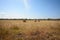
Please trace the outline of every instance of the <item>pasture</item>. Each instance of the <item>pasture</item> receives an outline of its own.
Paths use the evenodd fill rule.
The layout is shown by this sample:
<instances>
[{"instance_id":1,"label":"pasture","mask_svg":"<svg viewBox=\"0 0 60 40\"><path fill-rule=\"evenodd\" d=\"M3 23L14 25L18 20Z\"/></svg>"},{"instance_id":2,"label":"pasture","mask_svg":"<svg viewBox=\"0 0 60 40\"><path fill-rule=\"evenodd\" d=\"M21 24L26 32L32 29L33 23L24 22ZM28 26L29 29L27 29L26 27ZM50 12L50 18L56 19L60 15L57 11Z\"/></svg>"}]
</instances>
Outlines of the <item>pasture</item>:
<instances>
[{"instance_id":1,"label":"pasture","mask_svg":"<svg viewBox=\"0 0 60 40\"><path fill-rule=\"evenodd\" d=\"M0 40L60 40L60 20L0 20Z\"/></svg>"}]
</instances>

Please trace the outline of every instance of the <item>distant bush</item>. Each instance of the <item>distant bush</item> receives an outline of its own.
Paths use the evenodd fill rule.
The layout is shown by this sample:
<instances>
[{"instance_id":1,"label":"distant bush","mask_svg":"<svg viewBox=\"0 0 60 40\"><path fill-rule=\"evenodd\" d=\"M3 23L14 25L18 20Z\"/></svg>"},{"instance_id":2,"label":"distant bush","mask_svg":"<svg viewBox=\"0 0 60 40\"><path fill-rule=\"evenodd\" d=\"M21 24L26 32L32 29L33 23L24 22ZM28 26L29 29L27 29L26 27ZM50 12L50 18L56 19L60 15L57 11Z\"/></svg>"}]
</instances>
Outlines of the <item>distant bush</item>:
<instances>
[{"instance_id":1,"label":"distant bush","mask_svg":"<svg viewBox=\"0 0 60 40\"><path fill-rule=\"evenodd\" d=\"M50 18L46 19L49 20L53 20Z\"/></svg>"},{"instance_id":2,"label":"distant bush","mask_svg":"<svg viewBox=\"0 0 60 40\"><path fill-rule=\"evenodd\" d=\"M36 18L34 21L35 22L37 22Z\"/></svg>"},{"instance_id":3,"label":"distant bush","mask_svg":"<svg viewBox=\"0 0 60 40\"><path fill-rule=\"evenodd\" d=\"M26 22L26 19L23 19L23 22Z\"/></svg>"},{"instance_id":4,"label":"distant bush","mask_svg":"<svg viewBox=\"0 0 60 40\"><path fill-rule=\"evenodd\" d=\"M39 22L40 22L39 18L38 21Z\"/></svg>"}]
</instances>

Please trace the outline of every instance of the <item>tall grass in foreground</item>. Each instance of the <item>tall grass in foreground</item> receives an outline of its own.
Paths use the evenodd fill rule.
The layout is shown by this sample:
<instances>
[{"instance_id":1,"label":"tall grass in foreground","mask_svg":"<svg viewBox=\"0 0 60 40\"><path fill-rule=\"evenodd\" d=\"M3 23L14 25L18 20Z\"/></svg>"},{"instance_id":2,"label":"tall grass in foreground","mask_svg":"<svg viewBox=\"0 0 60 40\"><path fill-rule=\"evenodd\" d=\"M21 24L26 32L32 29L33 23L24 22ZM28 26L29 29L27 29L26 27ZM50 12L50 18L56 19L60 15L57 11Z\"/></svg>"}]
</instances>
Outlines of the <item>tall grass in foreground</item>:
<instances>
[{"instance_id":1,"label":"tall grass in foreground","mask_svg":"<svg viewBox=\"0 0 60 40\"><path fill-rule=\"evenodd\" d=\"M0 27L0 38L1 40L5 40L7 36L8 38L10 34L10 33L8 29L4 28L1 26Z\"/></svg>"},{"instance_id":2,"label":"tall grass in foreground","mask_svg":"<svg viewBox=\"0 0 60 40\"><path fill-rule=\"evenodd\" d=\"M0 40L60 40L60 38L59 38L55 35L60 35L58 34L60 30L60 27L60 25L55 24L58 26L59 26L59 27L52 27L55 25L51 26L47 24L50 28L51 31L48 30L48 31L43 30L45 29L47 28L42 27L45 28L41 30L40 29L40 25L38 29L37 26L35 30L35 26L31 26L33 27L30 29L32 31L28 31L26 35L26 32L25 32L27 30L28 29L26 29L23 27L22 27L15 25L11 25L13 26L9 28L5 27L4 28L1 24L0 26ZM36 24L36 19L35 22ZM23 29L24 30L25 30L24 32ZM23 24L22 23L22 25L23 25ZM35 24L34 23L34 25L35 25ZM45 25L44 24L44 26L45 26ZM29 32L29 33L28 34L28 32Z\"/></svg>"}]
</instances>

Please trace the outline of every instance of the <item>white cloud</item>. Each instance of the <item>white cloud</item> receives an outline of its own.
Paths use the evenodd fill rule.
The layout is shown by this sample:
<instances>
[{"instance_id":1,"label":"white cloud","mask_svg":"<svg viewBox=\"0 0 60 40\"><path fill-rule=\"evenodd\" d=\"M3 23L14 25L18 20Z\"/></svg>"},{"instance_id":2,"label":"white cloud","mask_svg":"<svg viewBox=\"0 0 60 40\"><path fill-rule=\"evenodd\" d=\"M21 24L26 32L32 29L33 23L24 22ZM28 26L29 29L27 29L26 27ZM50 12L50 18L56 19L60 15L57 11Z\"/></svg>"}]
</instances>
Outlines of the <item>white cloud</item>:
<instances>
[{"instance_id":1,"label":"white cloud","mask_svg":"<svg viewBox=\"0 0 60 40\"><path fill-rule=\"evenodd\" d=\"M0 18L24 18L25 17L22 13L16 12L0 12ZM21 14L21 15L20 16L20 14Z\"/></svg>"},{"instance_id":2,"label":"white cloud","mask_svg":"<svg viewBox=\"0 0 60 40\"><path fill-rule=\"evenodd\" d=\"M17 12L14 10L15 11L7 10L8 9L4 8L5 9L0 12L0 18L26 18L28 16L26 16L28 12L29 9L30 11L30 6L28 2L30 1L28 0L19 0L17 1L22 1L23 4L24 2L24 7L25 7L24 11L20 13L21 12ZM16 1L18 0L14 0Z\"/></svg>"},{"instance_id":3,"label":"white cloud","mask_svg":"<svg viewBox=\"0 0 60 40\"><path fill-rule=\"evenodd\" d=\"M28 5L27 0L24 0L25 9L26 7L27 9Z\"/></svg>"},{"instance_id":4,"label":"white cloud","mask_svg":"<svg viewBox=\"0 0 60 40\"><path fill-rule=\"evenodd\" d=\"M30 0L23 0L25 8L25 9L29 9L30 8L29 1Z\"/></svg>"}]
</instances>

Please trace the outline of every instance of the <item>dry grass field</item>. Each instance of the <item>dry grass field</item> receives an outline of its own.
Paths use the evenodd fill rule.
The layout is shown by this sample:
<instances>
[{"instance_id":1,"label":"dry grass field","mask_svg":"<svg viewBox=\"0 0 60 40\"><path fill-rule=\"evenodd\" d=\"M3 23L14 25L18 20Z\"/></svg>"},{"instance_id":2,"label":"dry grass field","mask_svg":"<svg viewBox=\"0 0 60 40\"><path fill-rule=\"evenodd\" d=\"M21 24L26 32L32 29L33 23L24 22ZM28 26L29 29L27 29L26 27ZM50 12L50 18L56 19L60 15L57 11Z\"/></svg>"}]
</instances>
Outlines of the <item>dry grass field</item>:
<instances>
[{"instance_id":1,"label":"dry grass field","mask_svg":"<svg viewBox=\"0 0 60 40\"><path fill-rule=\"evenodd\" d=\"M0 40L60 40L60 20L39 20L41 21L37 20L38 21L34 20L25 20L27 21L21 20L0 20Z\"/></svg>"}]
</instances>

